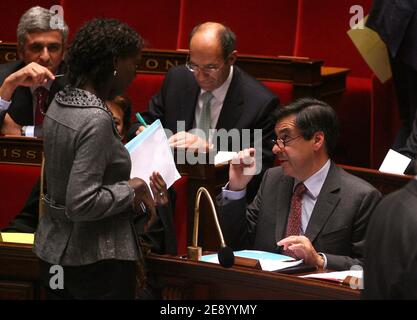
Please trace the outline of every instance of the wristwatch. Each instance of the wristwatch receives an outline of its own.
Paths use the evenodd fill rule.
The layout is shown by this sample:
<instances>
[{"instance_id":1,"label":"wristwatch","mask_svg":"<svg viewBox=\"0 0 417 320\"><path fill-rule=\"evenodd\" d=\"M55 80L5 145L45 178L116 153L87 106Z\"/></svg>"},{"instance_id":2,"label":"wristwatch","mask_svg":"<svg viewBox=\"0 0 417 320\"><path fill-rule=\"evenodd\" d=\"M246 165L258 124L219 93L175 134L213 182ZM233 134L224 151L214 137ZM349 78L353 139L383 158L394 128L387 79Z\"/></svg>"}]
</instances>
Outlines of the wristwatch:
<instances>
[{"instance_id":1,"label":"wristwatch","mask_svg":"<svg viewBox=\"0 0 417 320\"><path fill-rule=\"evenodd\" d=\"M21 129L21 136L26 136L26 126L22 126Z\"/></svg>"}]
</instances>

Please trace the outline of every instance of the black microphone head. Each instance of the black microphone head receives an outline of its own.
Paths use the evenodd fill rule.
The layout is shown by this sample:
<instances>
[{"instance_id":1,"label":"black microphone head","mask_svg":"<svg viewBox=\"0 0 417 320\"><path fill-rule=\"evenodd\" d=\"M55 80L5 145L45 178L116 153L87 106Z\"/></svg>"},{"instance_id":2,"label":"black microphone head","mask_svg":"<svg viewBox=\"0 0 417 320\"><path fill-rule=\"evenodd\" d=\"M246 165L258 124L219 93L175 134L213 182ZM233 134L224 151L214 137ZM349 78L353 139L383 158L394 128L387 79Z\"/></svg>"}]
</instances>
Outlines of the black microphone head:
<instances>
[{"instance_id":1,"label":"black microphone head","mask_svg":"<svg viewBox=\"0 0 417 320\"><path fill-rule=\"evenodd\" d=\"M219 262L222 267L229 268L233 266L234 264L235 257L234 256L233 250L229 247L226 246L221 248L218 253L218 258Z\"/></svg>"}]
</instances>

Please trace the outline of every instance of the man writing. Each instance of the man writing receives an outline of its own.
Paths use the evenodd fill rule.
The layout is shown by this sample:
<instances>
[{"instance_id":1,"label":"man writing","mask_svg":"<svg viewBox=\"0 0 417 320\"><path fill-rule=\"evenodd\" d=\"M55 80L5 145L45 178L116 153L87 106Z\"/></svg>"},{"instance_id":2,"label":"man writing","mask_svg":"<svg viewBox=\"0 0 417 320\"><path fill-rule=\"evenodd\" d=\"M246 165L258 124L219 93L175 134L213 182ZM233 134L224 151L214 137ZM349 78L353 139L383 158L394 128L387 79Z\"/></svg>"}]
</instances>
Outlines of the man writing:
<instances>
[{"instance_id":1,"label":"man writing","mask_svg":"<svg viewBox=\"0 0 417 320\"><path fill-rule=\"evenodd\" d=\"M21 16L17 29L18 47L18 55L20 60L2 65L0 65L0 124L1 134L6 135L29 136L42 137L41 126L46 109L56 92L63 88L65 80L61 78L54 79L56 74L64 72L62 63L64 56L68 32L68 28L64 22L62 28L57 29L51 22L53 15L49 10L37 6L30 9Z\"/></svg>"},{"instance_id":2,"label":"man writing","mask_svg":"<svg viewBox=\"0 0 417 320\"><path fill-rule=\"evenodd\" d=\"M169 139L171 146L179 148L208 148L217 141L212 135L214 129L237 130L239 134L238 144L228 143L224 148L217 146L222 151L238 151L242 149L242 145L251 146L258 145L262 146L262 169L272 166L274 157L270 149L270 141L273 135L273 124L268 115L279 106L278 98L259 82L236 66L237 52L235 48L236 37L232 31L221 23L207 22L195 27L192 31L190 37L190 50L186 65L171 68L165 78L160 92L153 97L149 104L148 111L142 115L150 123L159 118L164 126L175 134ZM254 129L262 129L262 139L255 141ZM243 141L243 129L248 129L251 133L247 140ZM131 133L138 133L144 128L136 124ZM193 129L199 129L199 131L189 131Z\"/></svg>"},{"instance_id":3,"label":"man writing","mask_svg":"<svg viewBox=\"0 0 417 320\"><path fill-rule=\"evenodd\" d=\"M256 163L247 160L254 150L245 150L239 154L239 158L232 162L229 173L229 182L218 199L220 208L219 217L227 243L235 249L248 248L281 253L302 259L309 265L337 270L349 269L353 265L362 264L366 226L372 211L380 198L380 193L366 182L345 172L331 161L330 157L335 147L338 134L338 121L334 110L324 102L312 99L300 99L275 113L276 119L275 132L277 137L272 150L281 162L281 166L270 169L266 172L254 201L248 207L244 201L245 189L252 177L248 172Z\"/></svg>"}]
</instances>

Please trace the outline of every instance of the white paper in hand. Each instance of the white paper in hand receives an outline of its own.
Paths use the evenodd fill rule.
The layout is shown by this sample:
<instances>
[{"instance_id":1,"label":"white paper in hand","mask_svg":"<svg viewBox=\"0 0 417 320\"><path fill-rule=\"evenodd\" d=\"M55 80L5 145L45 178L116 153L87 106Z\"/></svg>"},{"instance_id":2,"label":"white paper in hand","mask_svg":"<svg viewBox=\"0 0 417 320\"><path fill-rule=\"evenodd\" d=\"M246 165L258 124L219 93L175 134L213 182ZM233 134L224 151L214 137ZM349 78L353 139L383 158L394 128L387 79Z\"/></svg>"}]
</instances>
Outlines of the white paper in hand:
<instances>
[{"instance_id":1,"label":"white paper in hand","mask_svg":"<svg viewBox=\"0 0 417 320\"><path fill-rule=\"evenodd\" d=\"M156 120L143 131L128 143L125 145L130 154L132 165L130 178L137 177L143 179L149 186L149 178L154 171L159 172L163 178L168 188L177 180L181 177L176 167L173 155L160 120Z\"/></svg>"},{"instance_id":2,"label":"white paper in hand","mask_svg":"<svg viewBox=\"0 0 417 320\"><path fill-rule=\"evenodd\" d=\"M387 154L384 160L379 169L379 171L388 173L399 174L403 174L407 167L411 161L411 159L391 149L390 149Z\"/></svg>"}]
</instances>

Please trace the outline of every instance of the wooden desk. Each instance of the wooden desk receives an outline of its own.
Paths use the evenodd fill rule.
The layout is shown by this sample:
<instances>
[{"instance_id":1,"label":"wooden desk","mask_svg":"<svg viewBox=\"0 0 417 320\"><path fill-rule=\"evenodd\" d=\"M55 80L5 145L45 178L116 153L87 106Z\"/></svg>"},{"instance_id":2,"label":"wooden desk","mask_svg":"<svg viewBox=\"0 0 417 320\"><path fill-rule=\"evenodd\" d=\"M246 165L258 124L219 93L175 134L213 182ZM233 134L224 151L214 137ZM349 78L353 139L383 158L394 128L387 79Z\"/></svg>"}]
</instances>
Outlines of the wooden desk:
<instances>
[{"instance_id":1,"label":"wooden desk","mask_svg":"<svg viewBox=\"0 0 417 320\"><path fill-rule=\"evenodd\" d=\"M358 167L342 165L338 165L343 169L352 174L359 177L368 182L381 192L384 195L395 191L405 186L409 182L415 178L409 175L400 175L381 172L378 170Z\"/></svg>"},{"instance_id":2,"label":"wooden desk","mask_svg":"<svg viewBox=\"0 0 417 320\"><path fill-rule=\"evenodd\" d=\"M210 263L190 261L177 257L164 256L151 254L147 259L148 272L154 276L161 287L163 298L168 299L359 299L359 291L337 284L316 280L299 278L293 275L289 275L248 269L241 267L234 267L229 270ZM0 243L0 300L13 299L38 299L42 298L39 282L39 259L33 254L31 245Z\"/></svg>"},{"instance_id":3,"label":"wooden desk","mask_svg":"<svg viewBox=\"0 0 417 320\"><path fill-rule=\"evenodd\" d=\"M20 244L4 243L0 242L0 300L4 300L11 299L15 300L32 299L40 299L41 295L39 280L39 261L32 251L32 245Z\"/></svg>"},{"instance_id":4,"label":"wooden desk","mask_svg":"<svg viewBox=\"0 0 417 320\"><path fill-rule=\"evenodd\" d=\"M360 291L343 285L317 280L300 278L295 275L288 275L272 272L254 270L242 267L233 267L229 269L222 268L221 266L209 263L192 261L176 257L163 256L151 254L146 261L150 274L154 275L162 291L162 298L167 299L266 299L272 300L277 299L359 299Z\"/></svg>"}]
</instances>

